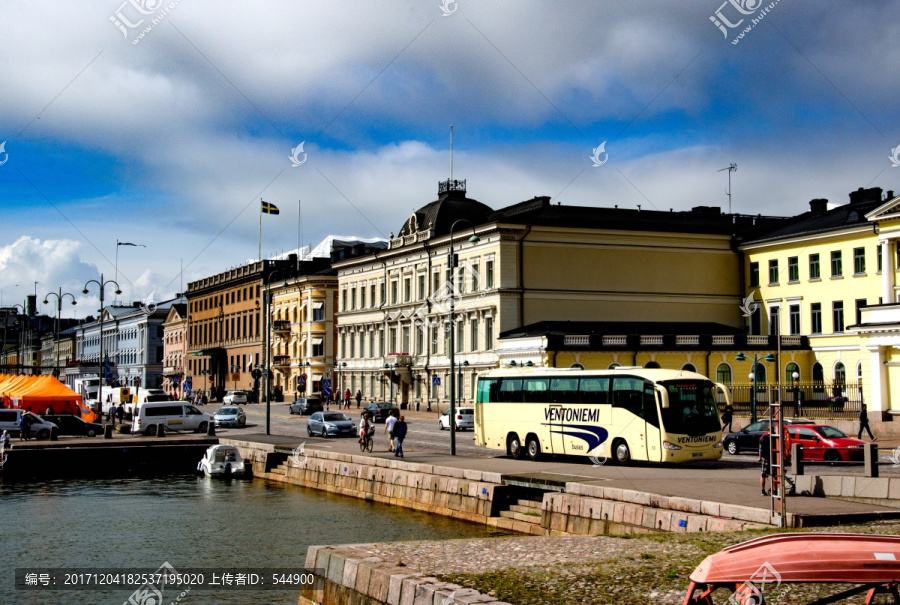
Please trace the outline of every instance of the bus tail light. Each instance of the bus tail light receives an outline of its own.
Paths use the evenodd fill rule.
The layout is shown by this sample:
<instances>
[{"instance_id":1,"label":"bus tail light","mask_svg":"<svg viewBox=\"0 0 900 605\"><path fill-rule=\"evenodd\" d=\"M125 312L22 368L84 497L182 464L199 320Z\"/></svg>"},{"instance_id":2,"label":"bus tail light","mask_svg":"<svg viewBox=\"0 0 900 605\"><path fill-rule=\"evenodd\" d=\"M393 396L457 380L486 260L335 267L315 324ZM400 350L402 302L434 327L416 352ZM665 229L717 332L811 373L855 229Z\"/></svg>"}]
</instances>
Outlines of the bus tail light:
<instances>
[{"instance_id":1,"label":"bus tail light","mask_svg":"<svg viewBox=\"0 0 900 605\"><path fill-rule=\"evenodd\" d=\"M671 450L680 450L683 448L680 446L667 441L664 441L663 444L664 449Z\"/></svg>"}]
</instances>

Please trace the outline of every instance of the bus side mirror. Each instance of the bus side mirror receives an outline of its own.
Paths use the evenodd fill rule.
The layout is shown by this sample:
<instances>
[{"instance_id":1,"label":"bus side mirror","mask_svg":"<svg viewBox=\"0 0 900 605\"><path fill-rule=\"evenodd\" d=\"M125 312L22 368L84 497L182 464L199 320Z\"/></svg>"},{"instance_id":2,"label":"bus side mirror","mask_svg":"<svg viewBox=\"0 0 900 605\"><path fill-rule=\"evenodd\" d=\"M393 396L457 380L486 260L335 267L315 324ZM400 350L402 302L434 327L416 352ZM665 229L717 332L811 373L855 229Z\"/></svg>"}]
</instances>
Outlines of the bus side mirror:
<instances>
[{"instance_id":1,"label":"bus side mirror","mask_svg":"<svg viewBox=\"0 0 900 605\"><path fill-rule=\"evenodd\" d=\"M669 409L669 401L668 394L667 390L663 387L659 385L654 385L654 387L660 400L660 404L662 409Z\"/></svg>"}]
</instances>

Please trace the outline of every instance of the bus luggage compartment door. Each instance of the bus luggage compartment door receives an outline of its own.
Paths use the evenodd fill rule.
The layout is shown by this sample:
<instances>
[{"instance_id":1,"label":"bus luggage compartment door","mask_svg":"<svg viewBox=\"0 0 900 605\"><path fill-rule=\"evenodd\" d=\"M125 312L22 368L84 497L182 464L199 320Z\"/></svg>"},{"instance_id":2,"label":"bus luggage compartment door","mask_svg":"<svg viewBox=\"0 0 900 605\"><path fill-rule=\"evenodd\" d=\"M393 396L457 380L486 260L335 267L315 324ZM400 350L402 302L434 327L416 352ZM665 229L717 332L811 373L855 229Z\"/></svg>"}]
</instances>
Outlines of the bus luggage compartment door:
<instances>
[{"instance_id":1,"label":"bus luggage compartment door","mask_svg":"<svg viewBox=\"0 0 900 605\"><path fill-rule=\"evenodd\" d=\"M565 436L563 433L564 428L562 420L562 406L558 405L551 405L549 408L549 419L547 425L549 435L550 449L549 453L558 454L565 454Z\"/></svg>"}]
</instances>

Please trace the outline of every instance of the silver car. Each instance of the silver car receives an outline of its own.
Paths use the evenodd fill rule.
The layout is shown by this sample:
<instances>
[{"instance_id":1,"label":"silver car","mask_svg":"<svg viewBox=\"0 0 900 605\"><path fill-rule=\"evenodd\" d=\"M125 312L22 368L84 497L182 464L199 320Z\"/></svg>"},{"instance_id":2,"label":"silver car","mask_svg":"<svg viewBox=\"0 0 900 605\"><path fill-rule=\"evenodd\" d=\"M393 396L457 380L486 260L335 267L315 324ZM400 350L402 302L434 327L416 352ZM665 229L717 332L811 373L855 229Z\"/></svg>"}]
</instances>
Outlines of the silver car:
<instances>
[{"instance_id":1,"label":"silver car","mask_svg":"<svg viewBox=\"0 0 900 605\"><path fill-rule=\"evenodd\" d=\"M474 408L458 408L455 410L456 414L456 429L459 430L474 429ZM450 428L450 421L449 410L447 410L439 417L439 426L440 430L446 430Z\"/></svg>"},{"instance_id":2,"label":"silver car","mask_svg":"<svg viewBox=\"0 0 900 605\"><path fill-rule=\"evenodd\" d=\"M350 417L341 412L323 412L319 411L312 414L307 422L307 431L309 436L318 435L324 438L331 436L356 436L356 424Z\"/></svg>"},{"instance_id":3,"label":"silver car","mask_svg":"<svg viewBox=\"0 0 900 605\"><path fill-rule=\"evenodd\" d=\"M248 404L248 399L247 394L243 391L228 391L223 398L222 401L223 404L237 405L242 404Z\"/></svg>"},{"instance_id":4,"label":"silver car","mask_svg":"<svg viewBox=\"0 0 900 605\"><path fill-rule=\"evenodd\" d=\"M236 406L227 406L221 408L215 413L213 418L216 426L233 426L239 428L246 426L246 416L243 410Z\"/></svg>"}]
</instances>

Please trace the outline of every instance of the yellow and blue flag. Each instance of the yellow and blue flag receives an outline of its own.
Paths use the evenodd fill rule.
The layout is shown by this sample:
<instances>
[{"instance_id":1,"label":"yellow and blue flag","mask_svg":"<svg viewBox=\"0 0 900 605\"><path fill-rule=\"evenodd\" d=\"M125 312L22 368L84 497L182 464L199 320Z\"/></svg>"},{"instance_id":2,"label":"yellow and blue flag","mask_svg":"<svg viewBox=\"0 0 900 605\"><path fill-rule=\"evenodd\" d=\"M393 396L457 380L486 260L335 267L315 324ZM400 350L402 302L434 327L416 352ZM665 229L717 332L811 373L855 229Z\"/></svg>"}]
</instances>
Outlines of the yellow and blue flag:
<instances>
[{"instance_id":1,"label":"yellow and blue flag","mask_svg":"<svg viewBox=\"0 0 900 605\"><path fill-rule=\"evenodd\" d=\"M261 209L262 213L277 215L280 213L278 207L271 203L263 201L261 201Z\"/></svg>"}]
</instances>

